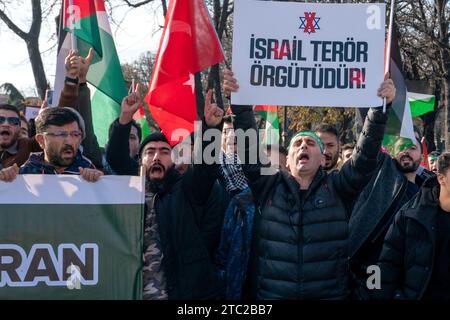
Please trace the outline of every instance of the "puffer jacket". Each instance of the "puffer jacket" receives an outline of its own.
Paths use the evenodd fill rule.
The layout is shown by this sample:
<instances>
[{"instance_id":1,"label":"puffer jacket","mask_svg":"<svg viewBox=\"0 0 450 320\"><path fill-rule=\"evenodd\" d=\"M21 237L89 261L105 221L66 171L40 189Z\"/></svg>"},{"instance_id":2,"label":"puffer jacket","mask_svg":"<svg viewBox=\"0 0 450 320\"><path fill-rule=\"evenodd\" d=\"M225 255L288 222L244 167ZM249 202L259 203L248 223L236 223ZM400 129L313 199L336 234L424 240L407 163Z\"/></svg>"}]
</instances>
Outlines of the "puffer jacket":
<instances>
[{"instance_id":1,"label":"puffer jacket","mask_svg":"<svg viewBox=\"0 0 450 320\"><path fill-rule=\"evenodd\" d=\"M418 194L396 214L394 222L390 227L385 239L379 262L381 278L381 289L372 291L372 297L382 299L404 299L413 300L422 298L427 288L432 276L436 245L439 185L436 177L432 177L425 182Z\"/></svg>"},{"instance_id":2,"label":"puffer jacket","mask_svg":"<svg viewBox=\"0 0 450 320\"><path fill-rule=\"evenodd\" d=\"M251 285L256 287L252 290L258 299L344 299L348 297L349 291L348 240L348 221L352 204L360 191L368 182L377 168L377 159L385 127L387 117L380 109L372 109L367 117L364 128L354 152L352 159L345 164L340 172L327 173L320 168L304 197L300 198L300 186L291 175L280 171L271 176L261 175L261 164L242 164L255 198L261 210L261 215L256 217L254 253L256 257L250 270L257 275L250 278L255 280ZM235 128L244 130L257 128L251 108L243 106L233 106L233 111L236 115ZM258 154L258 144L247 144L245 160L250 153Z\"/></svg>"}]
</instances>

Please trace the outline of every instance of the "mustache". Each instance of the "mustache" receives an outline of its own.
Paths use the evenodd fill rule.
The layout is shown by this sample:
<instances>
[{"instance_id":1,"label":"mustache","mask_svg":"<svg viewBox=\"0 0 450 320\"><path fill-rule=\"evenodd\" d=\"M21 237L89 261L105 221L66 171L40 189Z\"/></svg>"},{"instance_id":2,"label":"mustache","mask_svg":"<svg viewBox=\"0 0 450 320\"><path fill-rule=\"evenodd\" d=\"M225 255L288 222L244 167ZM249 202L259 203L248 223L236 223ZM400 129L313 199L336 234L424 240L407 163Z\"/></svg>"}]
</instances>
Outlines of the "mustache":
<instances>
[{"instance_id":1,"label":"mustache","mask_svg":"<svg viewBox=\"0 0 450 320\"><path fill-rule=\"evenodd\" d=\"M149 168L150 172L153 172L155 170L161 170L163 173L165 170L164 166L160 163L156 163L152 165Z\"/></svg>"},{"instance_id":2,"label":"mustache","mask_svg":"<svg viewBox=\"0 0 450 320\"><path fill-rule=\"evenodd\" d=\"M75 153L74 148L70 145L66 145L61 149L61 153L62 153L66 151L72 151L70 152Z\"/></svg>"},{"instance_id":3,"label":"mustache","mask_svg":"<svg viewBox=\"0 0 450 320\"><path fill-rule=\"evenodd\" d=\"M405 159L407 159L411 161L412 163L413 161L413 160L410 156L406 155L404 155L400 158L400 162L401 161Z\"/></svg>"}]
</instances>

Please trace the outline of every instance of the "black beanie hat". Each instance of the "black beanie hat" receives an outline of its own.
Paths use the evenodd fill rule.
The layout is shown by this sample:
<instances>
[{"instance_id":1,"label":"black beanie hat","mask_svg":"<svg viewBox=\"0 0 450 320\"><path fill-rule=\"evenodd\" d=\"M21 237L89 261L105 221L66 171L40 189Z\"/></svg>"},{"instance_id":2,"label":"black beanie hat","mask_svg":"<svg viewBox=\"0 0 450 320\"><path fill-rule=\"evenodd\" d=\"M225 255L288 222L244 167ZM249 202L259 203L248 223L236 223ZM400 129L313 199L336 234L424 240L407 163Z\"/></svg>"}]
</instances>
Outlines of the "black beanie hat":
<instances>
[{"instance_id":1,"label":"black beanie hat","mask_svg":"<svg viewBox=\"0 0 450 320\"><path fill-rule=\"evenodd\" d=\"M165 142L169 144L170 144L165 136L162 132L156 132L152 133L146 137L145 137L140 146L139 151L139 158L141 158L141 154L146 144L150 143L148 142L159 141Z\"/></svg>"}]
</instances>

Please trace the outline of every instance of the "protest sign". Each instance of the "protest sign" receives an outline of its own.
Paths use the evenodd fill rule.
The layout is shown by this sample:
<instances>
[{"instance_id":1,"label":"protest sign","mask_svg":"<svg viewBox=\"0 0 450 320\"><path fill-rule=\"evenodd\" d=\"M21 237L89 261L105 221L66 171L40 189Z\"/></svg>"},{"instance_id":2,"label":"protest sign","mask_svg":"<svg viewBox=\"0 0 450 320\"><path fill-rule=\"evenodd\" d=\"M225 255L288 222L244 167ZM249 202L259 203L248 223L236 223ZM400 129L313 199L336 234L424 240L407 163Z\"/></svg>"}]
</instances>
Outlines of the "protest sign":
<instances>
[{"instance_id":1,"label":"protest sign","mask_svg":"<svg viewBox=\"0 0 450 320\"><path fill-rule=\"evenodd\" d=\"M384 78L385 10L385 4L335 4L301 3L241 0L235 2L233 41L233 60L232 68L240 87L238 92L231 95L232 104L307 106L366 107L382 105L382 101L377 95L377 91Z\"/></svg>"}]
</instances>

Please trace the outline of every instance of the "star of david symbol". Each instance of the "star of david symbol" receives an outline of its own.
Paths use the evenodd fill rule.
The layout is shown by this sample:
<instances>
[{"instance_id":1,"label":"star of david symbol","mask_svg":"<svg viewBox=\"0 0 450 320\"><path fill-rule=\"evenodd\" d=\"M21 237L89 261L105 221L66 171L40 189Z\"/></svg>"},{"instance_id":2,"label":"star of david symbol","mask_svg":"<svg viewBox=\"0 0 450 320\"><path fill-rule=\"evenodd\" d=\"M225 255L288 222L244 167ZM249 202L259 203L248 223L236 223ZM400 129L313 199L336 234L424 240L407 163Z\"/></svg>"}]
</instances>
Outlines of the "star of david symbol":
<instances>
[{"instance_id":1,"label":"star of david symbol","mask_svg":"<svg viewBox=\"0 0 450 320\"><path fill-rule=\"evenodd\" d=\"M314 33L317 31L315 30L320 30L320 28L318 24L321 18L320 17L316 17L316 12L304 12L305 16L303 17L299 17L301 24L299 28L299 29L304 30L304 32L309 34Z\"/></svg>"}]
</instances>

